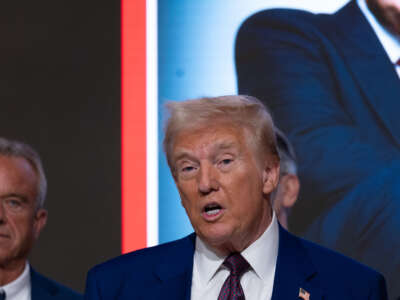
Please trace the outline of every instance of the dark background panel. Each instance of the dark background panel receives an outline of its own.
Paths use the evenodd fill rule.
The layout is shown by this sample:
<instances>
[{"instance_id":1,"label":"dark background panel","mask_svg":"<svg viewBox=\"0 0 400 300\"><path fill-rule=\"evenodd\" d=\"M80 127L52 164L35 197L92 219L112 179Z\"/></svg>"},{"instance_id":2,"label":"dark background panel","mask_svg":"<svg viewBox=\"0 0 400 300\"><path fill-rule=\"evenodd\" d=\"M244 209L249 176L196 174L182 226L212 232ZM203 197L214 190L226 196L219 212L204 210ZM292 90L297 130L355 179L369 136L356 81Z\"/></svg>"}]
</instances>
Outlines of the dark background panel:
<instances>
[{"instance_id":1,"label":"dark background panel","mask_svg":"<svg viewBox=\"0 0 400 300\"><path fill-rule=\"evenodd\" d=\"M39 271L79 291L83 291L86 273L91 266L120 253L120 73L120 1L46 1L16 1L1 4L0 49L0 136L24 141L34 146L42 157L49 184L46 206L49 211L48 223L35 248L31 258L32 265Z\"/></svg>"}]
</instances>

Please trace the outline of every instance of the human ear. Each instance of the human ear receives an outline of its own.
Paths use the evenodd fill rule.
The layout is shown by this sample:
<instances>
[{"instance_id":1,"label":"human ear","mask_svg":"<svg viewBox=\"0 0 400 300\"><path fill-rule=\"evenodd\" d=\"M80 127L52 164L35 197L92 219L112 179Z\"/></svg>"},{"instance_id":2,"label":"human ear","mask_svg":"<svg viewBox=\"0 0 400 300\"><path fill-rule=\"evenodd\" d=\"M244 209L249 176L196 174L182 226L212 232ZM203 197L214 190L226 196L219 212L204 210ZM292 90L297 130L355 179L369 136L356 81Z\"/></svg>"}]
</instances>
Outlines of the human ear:
<instances>
[{"instance_id":1,"label":"human ear","mask_svg":"<svg viewBox=\"0 0 400 300\"><path fill-rule=\"evenodd\" d=\"M39 208L36 212L35 214L34 225L34 235L36 240L39 237L40 233L45 226L47 222L47 218L48 214L47 210L43 208Z\"/></svg>"},{"instance_id":2,"label":"human ear","mask_svg":"<svg viewBox=\"0 0 400 300\"><path fill-rule=\"evenodd\" d=\"M286 174L286 175L282 177L280 181L280 185L282 185L282 197L280 205L284 208L288 209L292 207L294 207L293 206L297 200L300 188L300 183L298 178L297 175L293 174Z\"/></svg>"},{"instance_id":3,"label":"human ear","mask_svg":"<svg viewBox=\"0 0 400 300\"><path fill-rule=\"evenodd\" d=\"M269 162L271 163L266 163L264 168L263 171L263 193L266 194L270 194L276 187L278 183L279 179L279 173L280 167L278 162Z\"/></svg>"}]
</instances>

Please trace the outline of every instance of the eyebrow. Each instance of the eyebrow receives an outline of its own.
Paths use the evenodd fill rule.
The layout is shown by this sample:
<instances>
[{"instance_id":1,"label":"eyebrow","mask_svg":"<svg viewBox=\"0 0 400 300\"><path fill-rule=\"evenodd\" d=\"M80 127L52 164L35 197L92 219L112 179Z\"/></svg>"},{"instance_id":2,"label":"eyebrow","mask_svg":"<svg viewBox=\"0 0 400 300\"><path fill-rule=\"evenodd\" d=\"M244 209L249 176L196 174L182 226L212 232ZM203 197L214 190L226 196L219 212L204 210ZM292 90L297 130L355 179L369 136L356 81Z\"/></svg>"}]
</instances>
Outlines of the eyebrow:
<instances>
[{"instance_id":1,"label":"eyebrow","mask_svg":"<svg viewBox=\"0 0 400 300\"><path fill-rule=\"evenodd\" d=\"M223 150L232 148L237 144L233 141L223 141L219 143L217 143L216 148L216 150Z\"/></svg>"},{"instance_id":2,"label":"eyebrow","mask_svg":"<svg viewBox=\"0 0 400 300\"><path fill-rule=\"evenodd\" d=\"M188 151L184 150L177 150L178 154L176 158L175 157L175 162L176 162L182 159L186 158L193 159L193 157Z\"/></svg>"},{"instance_id":3,"label":"eyebrow","mask_svg":"<svg viewBox=\"0 0 400 300\"><path fill-rule=\"evenodd\" d=\"M0 197L2 199L4 199L12 197L19 198L22 202L26 203L28 202L28 198L25 196L18 194L14 193L11 193L3 195Z\"/></svg>"},{"instance_id":4,"label":"eyebrow","mask_svg":"<svg viewBox=\"0 0 400 300\"><path fill-rule=\"evenodd\" d=\"M218 142L214 145L212 147L212 151L213 153L217 152L221 150L225 150L233 148L236 144L236 142L232 141L223 141L225 140ZM194 159L195 159L192 154L183 148L184 149L178 149L177 151L178 155L176 157L175 161L178 161L185 158Z\"/></svg>"}]
</instances>

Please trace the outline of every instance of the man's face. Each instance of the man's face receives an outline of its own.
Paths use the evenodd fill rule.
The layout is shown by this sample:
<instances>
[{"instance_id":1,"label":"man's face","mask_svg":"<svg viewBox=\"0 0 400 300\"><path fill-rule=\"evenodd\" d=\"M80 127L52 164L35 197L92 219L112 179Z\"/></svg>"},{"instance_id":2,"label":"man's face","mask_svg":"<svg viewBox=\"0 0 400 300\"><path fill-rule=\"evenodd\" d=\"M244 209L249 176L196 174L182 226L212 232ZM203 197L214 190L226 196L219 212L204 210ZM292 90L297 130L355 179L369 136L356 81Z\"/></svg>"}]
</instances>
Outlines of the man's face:
<instances>
[{"instance_id":1,"label":"man's face","mask_svg":"<svg viewBox=\"0 0 400 300\"><path fill-rule=\"evenodd\" d=\"M276 215L280 223L284 228L288 229L288 215L290 210L293 206L297 200L298 195L300 187L300 182L296 174L283 174L281 176L273 198L273 207L276 213Z\"/></svg>"},{"instance_id":2,"label":"man's face","mask_svg":"<svg viewBox=\"0 0 400 300\"><path fill-rule=\"evenodd\" d=\"M400 0L366 0L367 4L369 8L373 13L381 24L391 31L391 32L395 34L400 35Z\"/></svg>"},{"instance_id":3,"label":"man's face","mask_svg":"<svg viewBox=\"0 0 400 300\"><path fill-rule=\"evenodd\" d=\"M270 157L261 160L256 158L253 151L248 145L242 129L225 122L193 130L182 131L176 137L172 149L172 165L174 176L180 195L182 203L196 232L201 239L216 250L224 254L235 251L241 251L258 238L268 226L271 220L271 209L268 196L277 183L279 171L279 164Z\"/></svg>"},{"instance_id":4,"label":"man's face","mask_svg":"<svg viewBox=\"0 0 400 300\"><path fill-rule=\"evenodd\" d=\"M24 264L27 256L45 223L47 219L47 212L43 209L37 209L36 196L37 198L37 176L34 170L31 166L25 159L18 157L10 157L0 155L0 267L16 266L20 266Z\"/></svg>"}]
</instances>

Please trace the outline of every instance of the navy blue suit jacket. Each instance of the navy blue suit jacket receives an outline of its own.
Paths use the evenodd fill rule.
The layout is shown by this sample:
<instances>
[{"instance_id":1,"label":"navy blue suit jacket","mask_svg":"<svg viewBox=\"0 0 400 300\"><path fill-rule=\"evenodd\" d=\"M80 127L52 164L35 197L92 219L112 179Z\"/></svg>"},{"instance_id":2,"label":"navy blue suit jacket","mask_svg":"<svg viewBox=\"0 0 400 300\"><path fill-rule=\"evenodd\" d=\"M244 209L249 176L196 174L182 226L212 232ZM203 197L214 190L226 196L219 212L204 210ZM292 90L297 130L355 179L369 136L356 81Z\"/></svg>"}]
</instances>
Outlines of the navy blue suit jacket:
<instances>
[{"instance_id":1,"label":"navy blue suit jacket","mask_svg":"<svg viewBox=\"0 0 400 300\"><path fill-rule=\"evenodd\" d=\"M34 300L82 300L84 296L82 296L68 288L59 284L54 281L47 278L37 272L31 268L31 299Z\"/></svg>"},{"instance_id":2,"label":"navy blue suit jacket","mask_svg":"<svg viewBox=\"0 0 400 300\"><path fill-rule=\"evenodd\" d=\"M390 299L400 297L400 203L400 81L394 67L369 24L354 1L353 0L333 15L317 14L296 10L276 9L259 12L245 21L238 32L236 44L236 63L239 93L252 95L264 101L270 109L276 123L289 137L297 153L301 186L300 196L293 210L289 226L294 232L320 244L337 250L382 272L388 281Z\"/></svg>"},{"instance_id":3,"label":"navy blue suit jacket","mask_svg":"<svg viewBox=\"0 0 400 300\"><path fill-rule=\"evenodd\" d=\"M295 237L280 227L278 255L272 300L298 299L300 286L310 293L312 300L327 299L336 300L353 299L377 299L381 300L387 298L385 284L383 276L368 268L350 259L314 244ZM193 234L182 239L166 244L133 252L114 259L95 267L88 272L85 300L111 299L116 300L130 299L157 300L161 299L190 300L193 263L193 258L195 247L195 235Z\"/></svg>"}]
</instances>

